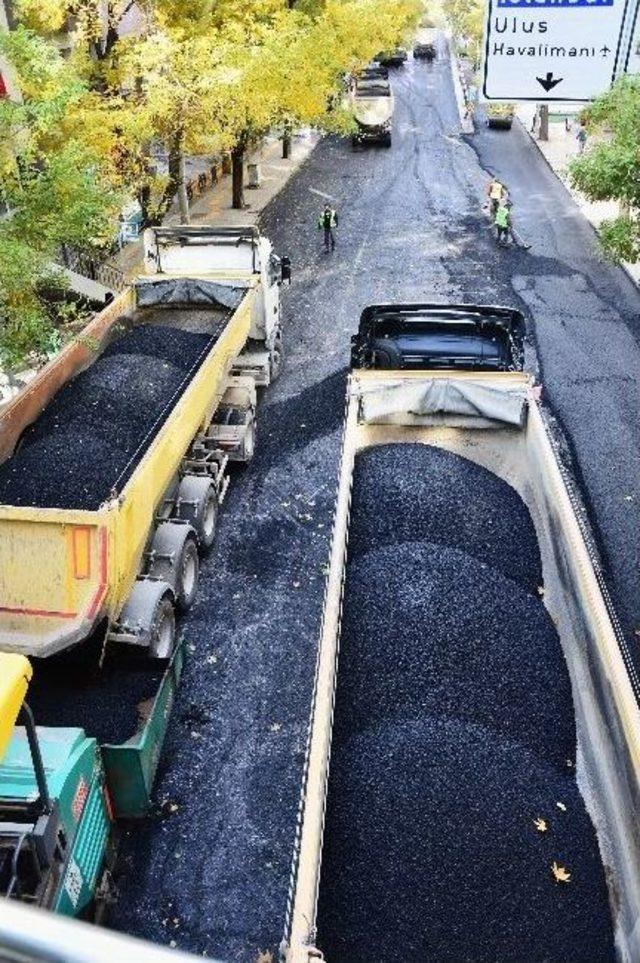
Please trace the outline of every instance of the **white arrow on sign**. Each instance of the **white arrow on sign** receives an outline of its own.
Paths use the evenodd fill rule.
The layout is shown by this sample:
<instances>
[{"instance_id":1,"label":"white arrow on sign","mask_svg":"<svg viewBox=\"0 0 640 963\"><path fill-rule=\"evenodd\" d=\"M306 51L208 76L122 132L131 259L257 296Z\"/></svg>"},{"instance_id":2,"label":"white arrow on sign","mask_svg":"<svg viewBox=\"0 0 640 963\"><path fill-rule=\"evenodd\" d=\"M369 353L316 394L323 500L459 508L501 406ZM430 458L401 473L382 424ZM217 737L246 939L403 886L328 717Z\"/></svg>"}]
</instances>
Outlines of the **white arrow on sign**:
<instances>
[{"instance_id":1,"label":"white arrow on sign","mask_svg":"<svg viewBox=\"0 0 640 963\"><path fill-rule=\"evenodd\" d=\"M486 100L552 102L589 101L611 86L622 55L621 41L629 0L488 0L488 13L486 25L483 93Z\"/></svg>"}]
</instances>

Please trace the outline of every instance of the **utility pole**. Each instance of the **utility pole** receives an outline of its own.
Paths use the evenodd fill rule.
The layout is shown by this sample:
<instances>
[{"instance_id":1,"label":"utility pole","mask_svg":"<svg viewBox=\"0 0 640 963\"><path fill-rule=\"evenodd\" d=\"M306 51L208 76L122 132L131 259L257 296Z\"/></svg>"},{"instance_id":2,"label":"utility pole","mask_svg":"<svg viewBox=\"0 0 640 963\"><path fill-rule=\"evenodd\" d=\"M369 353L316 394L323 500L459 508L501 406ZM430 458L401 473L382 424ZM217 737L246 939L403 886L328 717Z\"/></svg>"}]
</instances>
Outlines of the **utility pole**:
<instances>
[{"instance_id":1,"label":"utility pole","mask_svg":"<svg viewBox=\"0 0 640 963\"><path fill-rule=\"evenodd\" d=\"M549 141L549 109L548 104L539 104L539 126L538 139L541 141Z\"/></svg>"}]
</instances>

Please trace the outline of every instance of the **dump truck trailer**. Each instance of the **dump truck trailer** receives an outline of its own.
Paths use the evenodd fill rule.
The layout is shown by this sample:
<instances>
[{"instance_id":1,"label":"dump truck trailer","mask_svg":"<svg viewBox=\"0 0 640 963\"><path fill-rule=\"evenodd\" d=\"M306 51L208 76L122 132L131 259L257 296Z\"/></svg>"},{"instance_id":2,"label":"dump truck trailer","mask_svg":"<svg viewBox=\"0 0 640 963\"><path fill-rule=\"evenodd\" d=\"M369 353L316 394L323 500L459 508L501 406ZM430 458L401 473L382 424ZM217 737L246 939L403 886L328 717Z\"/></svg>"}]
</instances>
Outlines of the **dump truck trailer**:
<instances>
[{"instance_id":1,"label":"dump truck trailer","mask_svg":"<svg viewBox=\"0 0 640 963\"><path fill-rule=\"evenodd\" d=\"M357 129L352 138L353 147L366 143L377 143L387 147L391 146L392 119L394 108L394 97L388 80L376 77L357 79L353 92L351 102Z\"/></svg>"},{"instance_id":2,"label":"dump truck trailer","mask_svg":"<svg viewBox=\"0 0 640 963\"><path fill-rule=\"evenodd\" d=\"M146 650L153 657L168 658L174 646L175 609L186 609L195 598L199 555L213 543L217 514L229 484L228 462L248 462L255 444L257 388L268 385L280 372L283 348L279 287L290 275L289 259L276 257L269 241L254 228L149 228L144 237L145 272L0 411L0 650L44 658L92 639L120 642Z\"/></svg>"},{"instance_id":3,"label":"dump truck trailer","mask_svg":"<svg viewBox=\"0 0 640 963\"><path fill-rule=\"evenodd\" d=\"M353 345L339 482L284 945L287 963L452 960L634 961L640 959L640 721L638 680L604 582L585 516L533 378L522 371L523 318L508 307L424 305L376 305L364 310ZM504 613L480 624L478 614L497 585ZM407 454L414 466L435 463L439 470L406 472ZM502 533L501 524L517 507L518 525ZM469 597L460 589L469 570L476 574ZM525 569L519 570L524 542L531 546ZM469 931L468 912L484 935Z\"/></svg>"},{"instance_id":4,"label":"dump truck trailer","mask_svg":"<svg viewBox=\"0 0 640 963\"><path fill-rule=\"evenodd\" d=\"M115 854L115 829L117 819L144 816L149 808L150 795L169 716L184 662L184 643L178 646L144 715L128 719L129 737L121 744L101 744L80 726L39 726L34 718L28 693L33 669L24 655L0 653L0 896L71 917L99 919L116 892L111 875Z\"/></svg>"}]
</instances>

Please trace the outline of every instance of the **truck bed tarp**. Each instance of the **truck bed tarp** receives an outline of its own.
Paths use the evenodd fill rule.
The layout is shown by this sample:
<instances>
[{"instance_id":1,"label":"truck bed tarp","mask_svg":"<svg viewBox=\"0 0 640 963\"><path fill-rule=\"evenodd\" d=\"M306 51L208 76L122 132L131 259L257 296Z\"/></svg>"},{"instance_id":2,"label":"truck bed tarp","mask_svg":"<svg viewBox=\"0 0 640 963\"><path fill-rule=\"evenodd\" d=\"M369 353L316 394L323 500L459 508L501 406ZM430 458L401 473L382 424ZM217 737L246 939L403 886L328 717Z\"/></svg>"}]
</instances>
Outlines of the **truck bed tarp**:
<instances>
[{"instance_id":1,"label":"truck bed tarp","mask_svg":"<svg viewBox=\"0 0 640 963\"><path fill-rule=\"evenodd\" d=\"M355 97L353 100L353 109L356 120L361 124L368 127L372 127L381 126L390 119L393 113L394 103L393 97L385 96L379 97Z\"/></svg>"},{"instance_id":2,"label":"truck bed tarp","mask_svg":"<svg viewBox=\"0 0 640 963\"><path fill-rule=\"evenodd\" d=\"M525 424L527 405L527 390L522 386L488 384L471 380L465 381L447 378L424 381L414 384L407 382L391 382L385 386L359 387L362 419L367 423L437 424L442 423L459 427L492 427L498 424L507 424L521 428Z\"/></svg>"},{"instance_id":3,"label":"truck bed tarp","mask_svg":"<svg viewBox=\"0 0 640 963\"><path fill-rule=\"evenodd\" d=\"M153 281L140 280L135 283L137 307L150 307L163 304L186 304L192 307L198 305L208 305L233 310L237 309L246 293L246 287L225 285L203 279L185 278L173 278Z\"/></svg>"}]
</instances>

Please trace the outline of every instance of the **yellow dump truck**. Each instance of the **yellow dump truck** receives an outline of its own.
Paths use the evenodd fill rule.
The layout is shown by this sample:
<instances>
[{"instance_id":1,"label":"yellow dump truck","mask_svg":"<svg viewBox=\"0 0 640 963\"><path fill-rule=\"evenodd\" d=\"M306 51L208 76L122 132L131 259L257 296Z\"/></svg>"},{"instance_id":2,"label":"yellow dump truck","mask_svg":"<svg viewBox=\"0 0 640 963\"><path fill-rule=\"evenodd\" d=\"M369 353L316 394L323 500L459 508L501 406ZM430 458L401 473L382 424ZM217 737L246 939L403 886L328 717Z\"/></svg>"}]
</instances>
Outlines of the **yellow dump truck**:
<instances>
[{"instance_id":1,"label":"yellow dump truck","mask_svg":"<svg viewBox=\"0 0 640 963\"><path fill-rule=\"evenodd\" d=\"M13 400L0 410L0 602L0 650L45 658L90 639L118 641L145 648L152 657L168 657L174 645L175 608L188 608L196 593L200 554L213 543L218 508L228 487L228 461L248 462L254 450L256 386L269 384L280 370L283 348L279 288L290 276L289 259L275 256L270 241L253 228L151 228L145 235L145 274L115 300ZM163 332L197 343L197 357L182 369L156 360L160 374L174 373L170 395L156 400L156 410L142 437L128 436L115 453L95 432L75 458L71 479L61 469L90 411L118 404L118 384L106 390L96 375L110 356L153 397L153 374L146 374L146 343L162 342ZM103 464L118 457L126 469L90 503L84 493L96 470L96 458ZM64 504L56 500L58 474L68 484ZM51 413L66 397L68 405L58 420ZM136 415L136 393L131 394L130 420ZM138 355L125 354L133 337ZM40 475L40 487L33 485L33 472ZM100 427L108 438L108 418Z\"/></svg>"}]
</instances>

